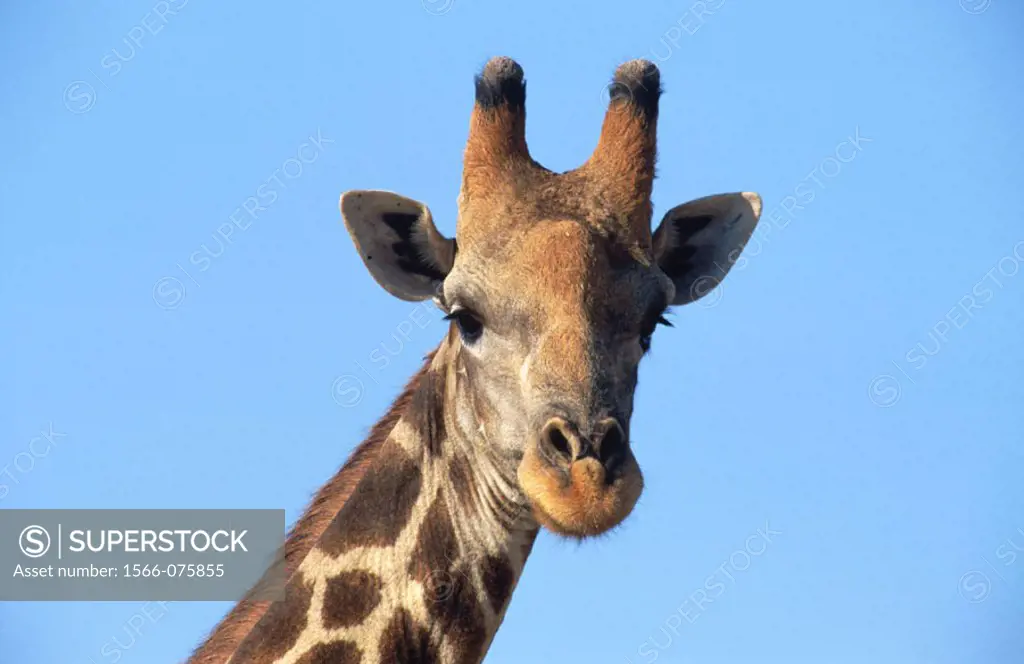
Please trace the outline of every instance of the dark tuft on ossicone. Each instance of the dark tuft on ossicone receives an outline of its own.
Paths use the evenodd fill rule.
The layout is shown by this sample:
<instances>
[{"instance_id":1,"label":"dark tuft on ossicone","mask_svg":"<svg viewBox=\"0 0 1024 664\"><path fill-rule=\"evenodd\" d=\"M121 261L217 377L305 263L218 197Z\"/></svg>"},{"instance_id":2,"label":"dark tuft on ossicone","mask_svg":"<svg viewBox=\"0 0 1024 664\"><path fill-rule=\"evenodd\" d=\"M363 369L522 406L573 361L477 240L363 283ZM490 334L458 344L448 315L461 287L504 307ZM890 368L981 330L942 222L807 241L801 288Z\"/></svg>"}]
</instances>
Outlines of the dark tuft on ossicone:
<instances>
[{"instance_id":1,"label":"dark tuft on ossicone","mask_svg":"<svg viewBox=\"0 0 1024 664\"><path fill-rule=\"evenodd\" d=\"M482 72L475 78L476 88L476 102L485 109L491 109L506 105L511 111L521 111L525 106L525 83L523 79L523 71L520 65L510 58L501 56L493 58L486 64Z\"/></svg>"},{"instance_id":2,"label":"dark tuft on ossicone","mask_svg":"<svg viewBox=\"0 0 1024 664\"><path fill-rule=\"evenodd\" d=\"M660 84L660 74L656 65L648 60L636 59L625 63L618 68L609 87L609 95L611 103L622 102L631 104L635 110L650 119L656 119L658 110L658 102L662 91Z\"/></svg>"}]
</instances>

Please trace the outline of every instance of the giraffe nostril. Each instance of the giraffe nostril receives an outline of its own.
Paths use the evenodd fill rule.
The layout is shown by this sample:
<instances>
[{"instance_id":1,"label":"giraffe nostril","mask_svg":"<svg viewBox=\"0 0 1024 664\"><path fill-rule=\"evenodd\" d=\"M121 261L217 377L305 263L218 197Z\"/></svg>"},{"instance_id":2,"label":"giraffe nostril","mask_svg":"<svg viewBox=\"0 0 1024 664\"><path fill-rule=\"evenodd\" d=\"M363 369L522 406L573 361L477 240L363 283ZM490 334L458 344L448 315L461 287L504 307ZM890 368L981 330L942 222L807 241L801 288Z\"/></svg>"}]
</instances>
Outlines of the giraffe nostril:
<instances>
[{"instance_id":1,"label":"giraffe nostril","mask_svg":"<svg viewBox=\"0 0 1024 664\"><path fill-rule=\"evenodd\" d=\"M541 447L551 463L562 465L568 465L574 457L574 442L576 437L568 427L567 423L559 418L553 418L544 426L540 438Z\"/></svg>"},{"instance_id":2,"label":"giraffe nostril","mask_svg":"<svg viewBox=\"0 0 1024 664\"><path fill-rule=\"evenodd\" d=\"M558 416L548 421L540 435L540 447L549 463L565 467L587 458L593 458L604 466L608 476L628 458L628 443L623 429L615 418L606 418L596 425L593 438L582 438L569 422Z\"/></svg>"},{"instance_id":3,"label":"giraffe nostril","mask_svg":"<svg viewBox=\"0 0 1024 664\"><path fill-rule=\"evenodd\" d=\"M548 440L552 448L561 455L567 458L571 457L572 453L569 441L561 429L553 426L548 433Z\"/></svg>"},{"instance_id":4,"label":"giraffe nostril","mask_svg":"<svg viewBox=\"0 0 1024 664\"><path fill-rule=\"evenodd\" d=\"M609 475L627 459L628 445L625 434L620 424L614 418L605 421L604 433L597 444L599 449L599 459Z\"/></svg>"}]
</instances>

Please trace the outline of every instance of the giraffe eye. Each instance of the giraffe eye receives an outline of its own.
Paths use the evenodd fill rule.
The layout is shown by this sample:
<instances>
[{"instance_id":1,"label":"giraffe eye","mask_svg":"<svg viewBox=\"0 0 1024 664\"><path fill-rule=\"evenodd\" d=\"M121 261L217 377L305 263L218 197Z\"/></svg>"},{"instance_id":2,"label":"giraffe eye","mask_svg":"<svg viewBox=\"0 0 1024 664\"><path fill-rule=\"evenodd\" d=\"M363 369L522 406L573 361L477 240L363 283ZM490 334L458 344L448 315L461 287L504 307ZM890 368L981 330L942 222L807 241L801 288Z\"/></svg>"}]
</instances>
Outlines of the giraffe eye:
<instances>
[{"instance_id":1,"label":"giraffe eye","mask_svg":"<svg viewBox=\"0 0 1024 664\"><path fill-rule=\"evenodd\" d=\"M650 348L654 331L659 324L672 327L672 323L665 318L664 315L659 315L654 321L653 323L645 324L644 329L640 336L640 344L644 353L648 352Z\"/></svg>"},{"instance_id":2,"label":"giraffe eye","mask_svg":"<svg viewBox=\"0 0 1024 664\"><path fill-rule=\"evenodd\" d=\"M480 337L483 330L483 325L478 317L468 310L464 309L459 309L451 313L444 317L445 320L454 321L464 342L468 344L474 344Z\"/></svg>"}]
</instances>

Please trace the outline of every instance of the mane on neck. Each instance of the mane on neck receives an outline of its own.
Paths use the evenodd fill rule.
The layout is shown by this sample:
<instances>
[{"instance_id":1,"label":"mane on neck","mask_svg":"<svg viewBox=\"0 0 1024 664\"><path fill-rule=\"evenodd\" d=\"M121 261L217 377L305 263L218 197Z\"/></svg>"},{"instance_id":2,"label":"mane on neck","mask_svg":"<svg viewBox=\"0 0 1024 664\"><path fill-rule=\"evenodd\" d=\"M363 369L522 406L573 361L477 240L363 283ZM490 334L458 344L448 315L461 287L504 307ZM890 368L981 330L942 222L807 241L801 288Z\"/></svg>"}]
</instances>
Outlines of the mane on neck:
<instances>
[{"instance_id":1,"label":"mane on neck","mask_svg":"<svg viewBox=\"0 0 1024 664\"><path fill-rule=\"evenodd\" d=\"M428 354L422 367L410 380L383 417L374 425L366 439L359 444L341 468L315 495L309 506L292 528L285 543L284 563L286 576L291 576L317 543L336 515L340 512L366 472L376 459L381 447L416 396L423 378L427 375L436 350ZM243 598L214 629L188 660L186 664L222 664L235 652L241 642L259 621L271 606L271 601L254 601Z\"/></svg>"}]
</instances>

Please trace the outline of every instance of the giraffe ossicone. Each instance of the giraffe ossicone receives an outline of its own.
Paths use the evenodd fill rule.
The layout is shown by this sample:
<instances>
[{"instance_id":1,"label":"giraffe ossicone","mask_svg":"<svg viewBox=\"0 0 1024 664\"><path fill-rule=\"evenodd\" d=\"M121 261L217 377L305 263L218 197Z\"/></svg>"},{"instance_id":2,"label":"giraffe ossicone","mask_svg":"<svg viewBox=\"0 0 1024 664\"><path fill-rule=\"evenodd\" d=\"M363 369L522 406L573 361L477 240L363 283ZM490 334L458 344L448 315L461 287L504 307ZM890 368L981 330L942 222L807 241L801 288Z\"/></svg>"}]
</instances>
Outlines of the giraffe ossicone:
<instances>
[{"instance_id":1,"label":"giraffe ossicone","mask_svg":"<svg viewBox=\"0 0 1024 664\"><path fill-rule=\"evenodd\" d=\"M608 107L596 148L584 165L561 174L548 170L531 158L525 139L526 88L522 68L510 58L494 58L477 77L453 238L440 233L426 204L383 190L348 191L339 200L342 218L370 275L391 295L409 301L433 300L451 323L445 338L341 469L316 495L289 535L284 558L289 577L284 601L241 601L192 655L191 664L348 664L481 661L499 627L540 527L564 537L585 538L614 529L631 513L644 486L631 446L630 425L639 364L668 308L700 299L729 272L756 227L762 209L759 196L746 192L708 196L671 208L652 233L651 223L660 76L654 64L637 59L618 67L610 87Z\"/></svg>"}]
</instances>

